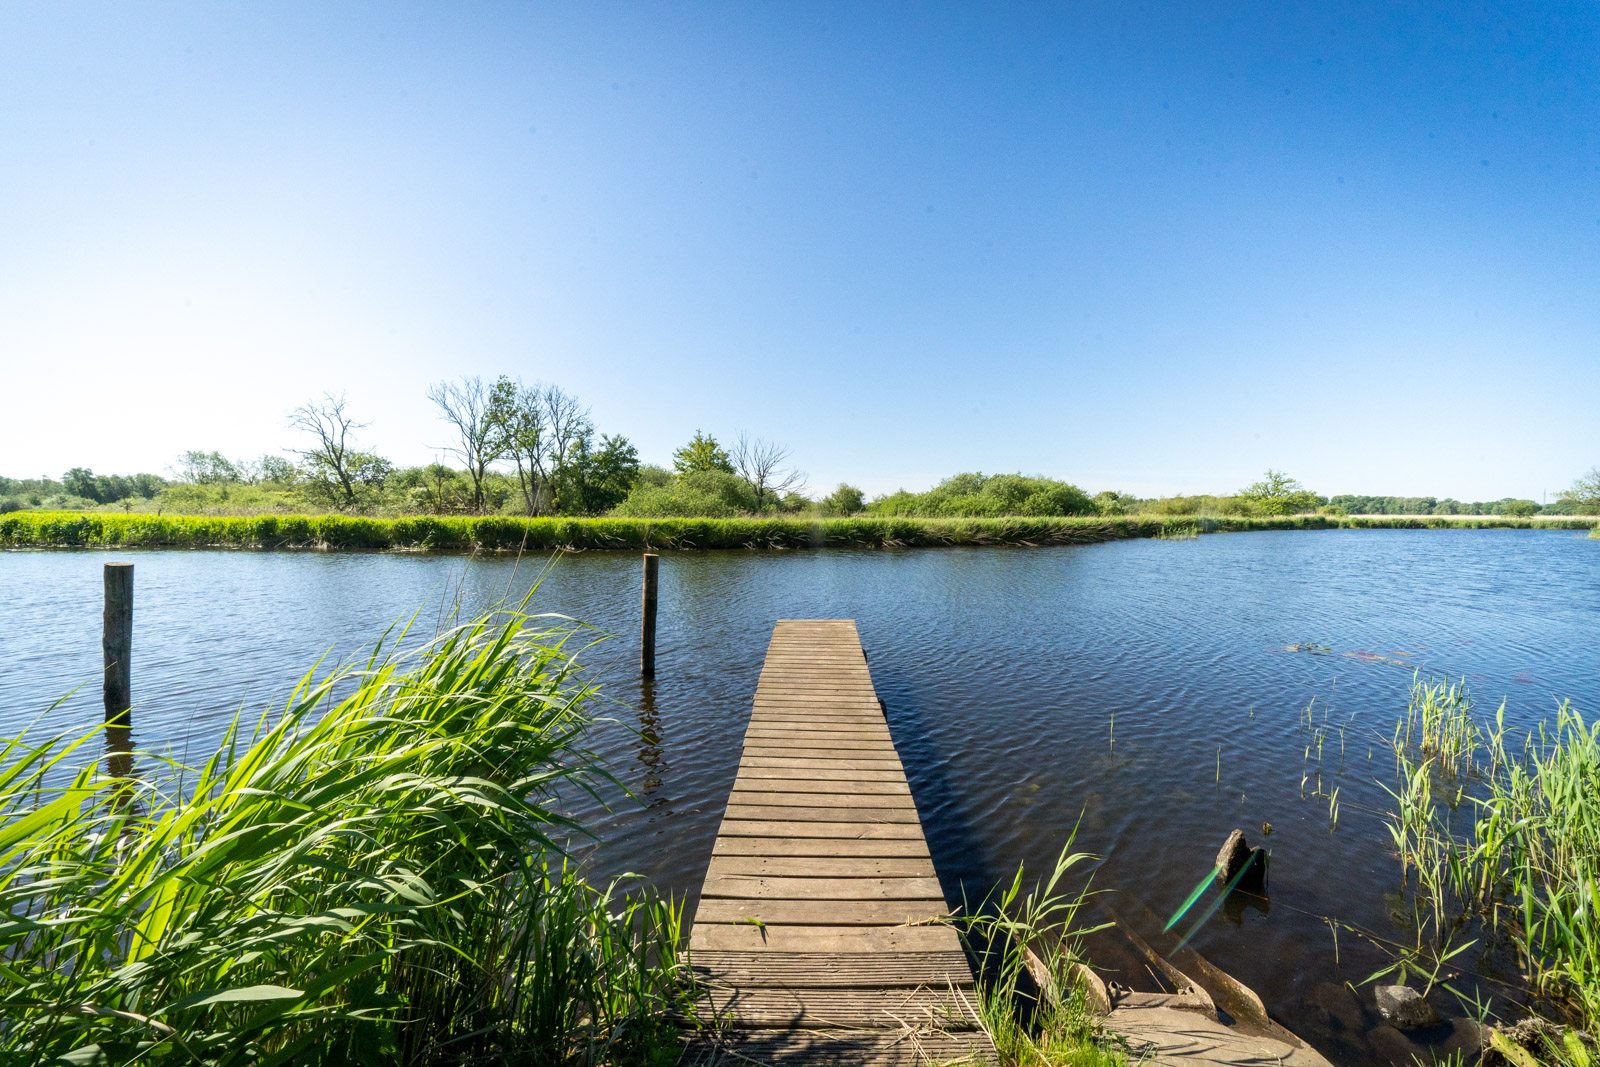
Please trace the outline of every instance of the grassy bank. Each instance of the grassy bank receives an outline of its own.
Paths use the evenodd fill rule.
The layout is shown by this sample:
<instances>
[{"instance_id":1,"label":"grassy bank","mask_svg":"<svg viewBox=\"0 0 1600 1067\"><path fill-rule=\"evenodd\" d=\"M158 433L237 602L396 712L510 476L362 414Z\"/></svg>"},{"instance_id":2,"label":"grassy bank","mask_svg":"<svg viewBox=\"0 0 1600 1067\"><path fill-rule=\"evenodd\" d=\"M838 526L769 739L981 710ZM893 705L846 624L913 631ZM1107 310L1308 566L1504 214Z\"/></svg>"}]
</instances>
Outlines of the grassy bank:
<instances>
[{"instance_id":1,"label":"grassy bank","mask_svg":"<svg viewBox=\"0 0 1600 1067\"><path fill-rule=\"evenodd\" d=\"M52 741L0 740L0 1063L274 1065L648 1064L677 1047L667 1014L683 1006L678 913L664 902L590 886L563 863L558 843L578 830L563 813L570 790L594 790L609 781L585 748L592 691L575 679L559 633L539 632L514 613L452 631L413 654L383 657L299 688L284 712L252 733L231 729L211 756L188 767L150 753L114 757L98 770L99 731Z\"/></svg>"},{"instance_id":2,"label":"grassy bank","mask_svg":"<svg viewBox=\"0 0 1600 1067\"><path fill-rule=\"evenodd\" d=\"M169 516L60 512L16 512L0 517L0 547L203 547L467 552L471 551L657 549L793 549L819 547L888 547L1073 544L1132 538L1166 537L1253 530L1359 528L1591 528L1590 519L1522 519L1495 517L1434 517L1388 518L1308 516L1267 517L939 518L765 518L687 519L435 517L380 519L338 515L230 516Z\"/></svg>"}]
</instances>

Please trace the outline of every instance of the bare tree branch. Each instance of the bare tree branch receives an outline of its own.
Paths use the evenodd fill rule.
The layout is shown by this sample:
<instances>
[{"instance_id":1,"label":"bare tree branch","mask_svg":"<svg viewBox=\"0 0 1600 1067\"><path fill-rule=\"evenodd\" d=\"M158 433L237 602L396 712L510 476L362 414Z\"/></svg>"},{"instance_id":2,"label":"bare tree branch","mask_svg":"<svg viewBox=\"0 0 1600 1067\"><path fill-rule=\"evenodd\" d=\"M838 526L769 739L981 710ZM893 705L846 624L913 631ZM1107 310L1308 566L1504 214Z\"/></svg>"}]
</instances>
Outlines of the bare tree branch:
<instances>
[{"instance_id":1,"label":"bare tree branch","mask_svg":"<svg viewBox=\"0 0 1600 1067\"><path fill-rule=\"evenodd\" d=\"M755 490L758 509L764 506L765 498L770 496L775 503L782 494L802 490L806 483L805 474L787 465L790 454L789 449L777 443L751 437L746 431L740 430L731 453L731 458L737 474Z\"/></svg>"},{"instance_id":2,"label":"bare tree branch","mask_svg":"<svg viewBox=\"0 0 1600 1067\"><path fill-rule=\"evenodd\" d=\"M473 507L480 515L484 509L484 482L488 467L504 453L506 445L498 431L491 409L491 390L479 376L463 377L455 381L439 382L430 388L427 395L440 410L442 417L456 428L459 443L440 446L462 461L473 483Z\"/></svg>"},{"instance_id":3,"label":"bare tree branch","mask_svg":"<svg viewBox=\"0 0 1600 1067\"><path fill-rule=\"evenodd\" d=\"M351 439L353 431L364 428L367 424L353 421L346 413L347 400L344 394L325 393L321 401L311 401L295 409L289 416L289 425L312 436L314 440L313 448L294 451L341 497L346 508L354 507L356 500L352 463L356 454Z\"/></svg>"}]
</instances>

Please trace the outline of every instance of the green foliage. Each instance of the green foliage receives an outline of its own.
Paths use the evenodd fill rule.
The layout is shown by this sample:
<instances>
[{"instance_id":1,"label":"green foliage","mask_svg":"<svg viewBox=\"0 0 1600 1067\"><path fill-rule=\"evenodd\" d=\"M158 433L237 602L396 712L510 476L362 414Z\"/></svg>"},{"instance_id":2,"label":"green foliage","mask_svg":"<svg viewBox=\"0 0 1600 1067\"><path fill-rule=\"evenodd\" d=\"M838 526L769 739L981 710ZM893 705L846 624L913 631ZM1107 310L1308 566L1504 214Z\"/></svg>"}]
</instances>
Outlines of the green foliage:
<instances>
[{"instance_id":1,"label":"green foliage","mask_svg":"<svg viewBox=\"0 0 1600 1067\"><path fill-rule=\"evenodd\" d=\"M675 471L681 475L697 473L718 472L732 474L734 469L729 453L721 447L713 436L703 434L697 429L693 438L684 446L674 452L673 463Z\"/></svg>"},{"instance_id":2,"label":"green foliage","mask_svg":"<svg viewBox=\"0 0 1600 1067\"><path fill-rule=\"evenodd\" d=\"M591 515L611 511L624 501L637 483L640 464L635 447L623 436L602 436L599 448L592 448L590 432L580 434L569 448L566 461L558 470L556 495L565 513Z\"/></svg>"},{"instance_id":3,"label":"green foliage","mask_svg":"<svg viewBox=\"0 0 1600 1067\"><path fill-rule=\"evenodd\" d=\"M176 461L174 469L181 481L189 483L206 485L242 481L243 477L238 466L216 451L191 451L182 452Z\"/></svg>"},{"instance_id":4,"label":"green foliage","mask_svg":"<svg viewBox=\"0 0 1600 1067\"><path fill-rule=\"evenodd\" d=\"M857 514L865 509L865 496L860 489L845 483L840 483L835 490L820 502L825 515L846 516Z\"/></svg>"},{"instance_id":5,"label":"green foliage","mask_svg":"<svg viewBox=\"0 0 1600 1067\"><path fill-rule=\"evenodd\" d=\"M1124 1044L1106 1032L1089 1009L1077 966L1083 962L1082 938L1105 927L1082 928L1076 922L1090 895L1087 885L1072 893L1062 883L1077 865L1098 858L1085 853L1072 853L1073 831L1047 878L1024 893L1025 873L1021 866L1011 884L951 920L977 962L980 979L978 1011L1004 1067L1126 1067L1131 1062Z\"/></svg>"},{"instance_id":6,"label":"green foliage","mask_svg":"<svg viewBox=\"0 0 1600 1067\"><path fill-rule=\"evenodd\" d=\"M1491 943L1507 941L1519 960L1531 991L1543 1000L1545 1010L1564 1014L1591 1030L1600 1023L1600 794L1600 723L1588 724L1566 702L1519 745L1507 736L1503 704L1491 725L1474 721L1465 685L1413 696L1412 709L1396 730L1398 789L1390 791L1398 809L1388 823L1412 897L1418 941L1399 964L1430 974L1467 946L1453 944L1457 932L1472 925ZM1418 704L1434 704L1435 730L1412 729L1423 717ZM1474 761L1481 740L1484 756ZM1464 784L1457 776L1473 771Z\"/></svg>"},{"instance_id":7,"label":"green foliage","mask_svg":"<svg viewBox=\"0 0 1600 1067\"><path fill-rule=\"evenodd\" d=\"M1530 517L1540 512L1540 505L1534 501L1525 499L1510 499L1501 503L1496 513L1498 514L1516 517Z\"/></svg>"},{"instance_id":8,"label":"green foliage","mask_svg":"<svg viewBox=\"0 0 1600 1067\"><path fill-rule=\"evenodd\" d=\"M1097 493L1093 499L1093 503L1096 513L1103 516L1115 516L1128 514L1131 499L1118 492L1109 490Z\"/></svg>"},{"instance_id":9,"label":"green foliage","mask_svg":"<svg viewBox=\"0 0 1600 1067\"><path fill-rule=\"evenodd\" d=\"M1572 505L1582 514L1593 515L1600 514L1600 467L1594 467L1582 477L1575 480L1572 486L1560 494L1561 500Z\"/></svg>"},{"instance_id":10,"label":"green foliage","mask_svg":"<svg viewBox=\"0 0 1600 1067\"><path fill-rule=\"evenodd\" d=\"M1268 469L1261 481L1253 483L1238 494L1244 501L1249 513L1263 515L1287 515L1311 511L1328 502L1304 488L1302 484L1282 472Z\"/></svg>"},{"instance_id":11,"label":"green foliage","mask_svg":"<svg viewBox=\"0 0 1600 1067\"><path fill-rule=\"evenodd\" d=\"M619 517L652 518L695 517L726 518L754 512L758 506L754 491L747 482L730 473L714 470L701 470L682 475L665 486L658 487L641 485L614 509L613 515Z\"/></svg>"},{"instance_id":12,"label":"green foliage","mask_svg":"<svg viewBox=\"0 0 1600 1067\"><path fill-rule=\"evenodd\" d=\"M902 491L873 500L866 509L873 515L934 517L1023 516L1076 516L1097 514L1093 501L1077 487L1057 480L1012 474L988 476L978 473L965 473L946 479L933 489L919 494Z\"/></svg>"},{"instance_id":13,"label":"green foliage","mask_svg":"<svg viewBox=\"0 0 1600 1067\"><path fill-rule=\"evenodd\" d=\"M92 470L85 468L72 468L63 475L61 488L65 493L100 504L115 503L132 498L150 499L169 483L157 475L145 473L130 476L112 475L95 475Z\"/></svg>"},{"instance_id":14,"label":"green foliage","mask_svg":"<svg viewBox=\"0 0 1600 1067\"><path fill-rule=\"evenodd\" d=\"M559 860L561 843L579 830L564 814L570 791L594 792L608 781L584 747L592 695L561 650L568 632L540 630L536 618L508 611L450 631L411 654L377 653L363 667L303 681L283 714L246 735L235 723L212 756L194 768L142 751L114 778L94 766L100 732L40 743L13 739L0 761L0 1061L21 1063L294 1064L595 1063L625 1061L682 1002L678 911L661 901L589 886Z\"/></svg>"}]
</instances>

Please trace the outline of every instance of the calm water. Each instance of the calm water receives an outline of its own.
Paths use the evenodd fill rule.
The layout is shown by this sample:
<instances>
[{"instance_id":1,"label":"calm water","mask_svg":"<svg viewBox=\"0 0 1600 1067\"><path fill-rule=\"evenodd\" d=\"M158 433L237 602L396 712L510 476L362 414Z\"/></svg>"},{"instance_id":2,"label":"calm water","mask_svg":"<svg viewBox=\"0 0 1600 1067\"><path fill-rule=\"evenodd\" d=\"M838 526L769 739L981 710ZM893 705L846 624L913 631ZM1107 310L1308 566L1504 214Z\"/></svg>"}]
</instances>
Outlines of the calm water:
<instances>
[{"instance_id":1,"label":"calm water","mask_svg":"<svg viewBox=\"0 0 1600 1067\"><path fill-rule=\"evenodd\" d=\"M639 559L630 553L562 557L536 596L539 609L565 613L622 635L584 655L617 704L603 749L644 802L592 818L602 838L590 861L605 873L637 872L680 894L696 892L738 760L738 741L774 618L856 618L934 854L951 899L979 898L1020 864L1046 869L1081 818L1078 845L1101 856L1094 883L1138 926L1141 909L1168 916L1209 868L1218 846L1234 826L1273 851L1269 907L1219 911L1196 935L1194 947L1262 993L1273 1013L1343 1064L1410 1053L1340 992L1339 982L1361 982L1381 960L1346 933L1334 944L1325 915L1388 935L1398 866L1386 849L1379 781L1392 781L1381 742L1404 710L1412 666L1467 678L1484 713L1506 699L1509 720L1531 725L1568 697L1587 715L1600 704L1600 544L1565 531L1326 531L1215 536L1057 548L670 555L663 559L658 682L644 691L634 675ZM522 595L538 568L508 560L373 555L149 552L119 554L137 562L134 672L136 742L200 750L239 711L277 702L320 655L351 656L393 620L419 611L431 634L442 603ZM44 726L89 725L99 718L100 564L112 555L78 552L0 554L0 732L15 733L44 713ZM1128 965L1112 939L1097 940L1093 952L1108 968ZM1328 727L1320 755L1308 746L1305 708ZM1341 818L1331 828L1326 795L1338 786Z\"/></svg>"}]
</instances>

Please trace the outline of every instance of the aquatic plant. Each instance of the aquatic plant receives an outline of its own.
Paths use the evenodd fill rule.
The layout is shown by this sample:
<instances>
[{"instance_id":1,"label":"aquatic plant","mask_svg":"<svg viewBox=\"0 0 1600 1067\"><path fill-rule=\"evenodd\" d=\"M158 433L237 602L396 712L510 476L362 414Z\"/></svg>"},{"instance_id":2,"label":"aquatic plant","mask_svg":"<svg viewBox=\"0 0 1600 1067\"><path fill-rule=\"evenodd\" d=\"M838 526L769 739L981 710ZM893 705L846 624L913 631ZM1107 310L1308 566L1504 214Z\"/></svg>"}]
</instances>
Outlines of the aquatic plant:
<instances>
[{"instance_id":1,"label":"aquatic plant","mask_svg":"<svg viewBox=\"0 0 1600 1067\"><path fill-rule=\"evenodd\" d=\"M568 631L540 629L537 618L510 611L454 628L413 652L378 651L360 667L306 676L281 714L248 732L235 722L213 755L194 767L143 751L104 774L90 756L100 732L42 741L12 738L0 753L0 1059L18 1063L451 1064L487 1061L588 1064L634 1060L662 1041L665 1013L680 1006L679 911L667 900L588 885L563 860L562 846L582 830L563 812L574 790L597 795L610 781L585 746L592 694L563 650Z\"/></svg>"},{"instance_id":2,"label":"aquatic plant","mask_svg":"<svg viewBox=\"0 0 1600 1067\"><path fill-rule=\"evenodd\" d=\"M1438 756L1398 751L1400 786L1390 792L1396 806L1387 821L1409 886L1413 878L1419 959L1440 962L1464 948L1458 936L1470 927L1491 944L1506 943L1519 959L1529 992L1544 1009L1591 1028L1600 1022L1600 788L1600 722L1589 724L1565 702L1559 706L1554 723L1543 723L1518 746L1508 739L1503 704L1492 726L1483 731L1486 764L1470 782L1459 785L1453 775L1436 782Z\"/></svg>"},{"instance_id":3,"label":"aquatic plant","mask_svg":"<svg viewBox=\"0 0 1600 1067\"><path fill-rule=\"evenodd\" d=\"M1083 960L1081 939L1110 925L1080 928L1076 919L1091 895L1087 884L1072 892L1062 883L1075 867L1097 857L1071 851L1075 833L1067 841L1048 876L1024 892L1025 872L1020 865L1010 885L950 919L978 964L978 995L977 1012L1005 1067L1126 1067L1132 1060L1124 1043L1106 1032L1092 1010L1077 969Z\"/></svg>"},{"instance_id":4,"label":"aquatic plant","mask_svg":"<svg viewBox=\"0 0 1600 1067\"><path fill-rule=\"evenodd\" d=\"M1420 671L1414 671L1406 717L1398 725L1394 740L1397 751L1413 746L1423 757L1432 759L1438 768L1448 774L1454 775L1472 771L1479 744L1479 730L1473 714L1471 696L1464 680L1454 684L1422 678Z\"/></svg>"}]
</instances>

